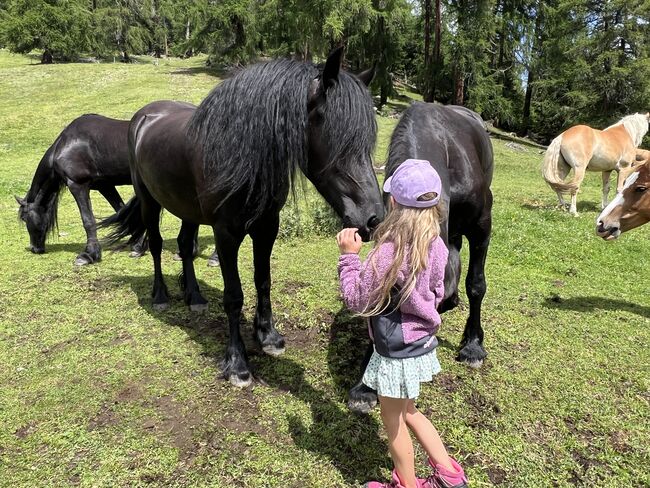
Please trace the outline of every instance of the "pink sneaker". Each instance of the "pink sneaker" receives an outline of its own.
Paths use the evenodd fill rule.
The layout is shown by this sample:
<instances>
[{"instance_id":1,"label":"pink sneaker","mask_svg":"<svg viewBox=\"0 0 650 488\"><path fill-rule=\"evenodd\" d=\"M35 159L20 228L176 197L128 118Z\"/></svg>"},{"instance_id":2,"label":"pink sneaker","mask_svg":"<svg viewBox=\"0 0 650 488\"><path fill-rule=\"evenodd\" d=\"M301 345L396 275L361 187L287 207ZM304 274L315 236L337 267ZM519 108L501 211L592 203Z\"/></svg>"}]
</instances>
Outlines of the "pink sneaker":
<instances>
[{"instance_id":1,"label":"pink sneaker","mask_svg":"<svg viewBox=\"0 0 650 488\"><path fill-rule=\"evenodd\" d=\"M430 484L428 488L468 488L468 480L463 469L451 456L450 459L453 469L453 471L447 469L442 466L434 464L430 458L429 461L429 465L433 470L433 474L428 479Z\"/></svg>"},{"instance_id":2,"label":"pink sneaker","mask_svg":"<svg viewBox=\"0 0 650 488\"><path fill-rule=\"evenodd\" d=\"M376 481L367 482L364 486L364 488L404 488L395 470L393 470L392 475L392 481L384 483ZM432 488L432 487L428 479L417 478L417 484L418 488Z\"/></svg>"}]
</instances>

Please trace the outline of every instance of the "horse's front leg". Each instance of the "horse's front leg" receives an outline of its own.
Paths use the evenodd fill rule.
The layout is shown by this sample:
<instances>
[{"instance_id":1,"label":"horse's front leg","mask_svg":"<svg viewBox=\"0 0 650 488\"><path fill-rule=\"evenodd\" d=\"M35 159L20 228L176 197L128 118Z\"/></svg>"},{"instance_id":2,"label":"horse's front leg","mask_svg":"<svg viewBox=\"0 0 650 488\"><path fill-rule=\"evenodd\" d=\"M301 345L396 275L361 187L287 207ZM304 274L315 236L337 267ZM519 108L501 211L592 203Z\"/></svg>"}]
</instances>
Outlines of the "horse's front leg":
<instances>
[{"instance_id":1,"label":"horse's front leg","mask_svg":"<svg viewBox=\"0 0 650 488\"><path fill-rule=\"evenodd\" d=\"M252 378L247 355L240 331L240 319L243 302L243 294L237 265L238 251L245 234L244 230L232 230L225 226L220 226L215 229L217 241L217 247L221 264L221 269L224 282L224 308L228 318L229 326L229 340L224 360L221 365L224 378L228 379L234 386L245 387L251 384Z\"/></svg>"},{"instance_id":2,"label":"horse's front leg","mask_svg":"<svg viewBox=\"0 0 650 488\"><path fill-rule=\"evenodd\" d=\"M612 171L602 171L602 180L603 186L602 191L601 210L607 206L608 202L608 197L610 190L610 179Z\"/></svg>"},{"instance_id":3,"label":"horse's front leg","mask_svg":"<svg viewBox=\"0 0 650 488\"><path fill-rule=\"evenodd\" d=\"M265 353L275 356L282 354L285 350L285 338L275 329L272 313L272 307L270 297L271 280L270 269L270 259L273 246L278 233L279 221L279 215L275 214L258 222L251 228L250 234L253 241L255 275L254 277L257 293L257 306L254 324L255 336Z\"/></svg>"},{"instance_id":4,"label":"horse's front leg","mask_svg":"<svg viewBox=\"0 0 650 488\"><path fill-rule=\"evenodd\" d=\"M348 408L352 411L357 413L366 414L376 407L378 401L377 392L363 383L360 378L359 381L349 390L348 397ZM364 358L361 365L361 374L362 378L374 350L373 344L368 344Z\"/></svg>"},{"instance_id":5,"label":"horse's front leg","mask_svg":"<svg viewBox=\"0 0 650 488\"><path fill-rule=\"evenodd\" d=\"M97 238L96 222L92 210L89 192L89 186L86 184L79 184L68 181L68 186L78 206L82 219L83 225L87 235L87 242L85 251L79 254L74 261L74 265L79 266L95 263L101 260L101 248Z\"/></svg>"},{"instance_id":6,"label":"horse's front leg","mask_svg":"<svg viewBox=\"0 0 650 488\"><path fill-rule=\"evenodd\" d=\"M466 291L469 303L469 314L464 331L457 360L465 362L472 367L480 367L487 354L483 346L484 333L481 324L481 311L482 301L486 292L485 265L491 232L491 205L487 205L482 216L474 230L467 235L470 251L468 270L466 278Z\"/></svg>"},{"instance_id":7,"label":"horse's front leg","mask_svg":"<svg viewBox=\"0 0 650 488\"><path fill-rule=\"evenodd\" d=\"M207 300L201 295L198 283L196 277L193 262L195 256L194 252L195 239L199 226L187 221L182 221L182 225L177 239L179 251L182 261L183 270L180 281L182 289L184 293L184 301L189 306L191 311L198 312L203 312L207 310L208 306Z\"/></svg>"}]
</instances>

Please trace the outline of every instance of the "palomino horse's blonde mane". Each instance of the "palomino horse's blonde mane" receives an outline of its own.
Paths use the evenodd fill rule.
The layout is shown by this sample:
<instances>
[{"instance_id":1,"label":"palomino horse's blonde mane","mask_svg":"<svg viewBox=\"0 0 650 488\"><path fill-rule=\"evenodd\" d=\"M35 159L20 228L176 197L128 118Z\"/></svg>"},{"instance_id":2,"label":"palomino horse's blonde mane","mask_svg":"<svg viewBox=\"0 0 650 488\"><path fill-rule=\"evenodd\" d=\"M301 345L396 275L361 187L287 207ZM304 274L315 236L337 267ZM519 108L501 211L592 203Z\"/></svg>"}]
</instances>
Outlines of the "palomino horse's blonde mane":
<instances>
[{"instance_id":1,"label":"palomino horse's blonde mane","mask_svg":"<svg viewBox=\"0 0 650 488\"><path fill-rule=\"evenodd\" d=\"M649 125L648 118L646 114L635 113L624 117L618 122L606 128L605 130L615 127L623 123L625 129L633 140L634 146L637 147L641 144L643 138L649 129Z\"/></svg>"}]
</instances>

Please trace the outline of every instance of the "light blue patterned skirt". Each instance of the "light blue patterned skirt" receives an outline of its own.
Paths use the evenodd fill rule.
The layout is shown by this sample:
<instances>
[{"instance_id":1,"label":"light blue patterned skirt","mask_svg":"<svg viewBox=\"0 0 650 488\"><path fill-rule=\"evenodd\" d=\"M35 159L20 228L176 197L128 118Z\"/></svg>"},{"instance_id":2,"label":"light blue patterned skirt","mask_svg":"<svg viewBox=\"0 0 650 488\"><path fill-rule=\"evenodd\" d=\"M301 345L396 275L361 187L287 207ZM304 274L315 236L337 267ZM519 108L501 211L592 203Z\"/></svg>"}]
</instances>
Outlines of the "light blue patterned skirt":
<instances>
[{"instance_id":1,"label":"light blue patterned skirt","mask_svg":"<svg viewBox=\"0 0 650 488\"><path fill-rule=\"evenodd\" d=\"M400 359L384 357L374 351L366 369L362 381L365 385L377 391L378 395L391 398L403 398L414 399L418 397L420 392L420 383L432 381L434 375L438 374L441 370L435 349L430 352L417 357Z\"/></svg>"}]
</instances>

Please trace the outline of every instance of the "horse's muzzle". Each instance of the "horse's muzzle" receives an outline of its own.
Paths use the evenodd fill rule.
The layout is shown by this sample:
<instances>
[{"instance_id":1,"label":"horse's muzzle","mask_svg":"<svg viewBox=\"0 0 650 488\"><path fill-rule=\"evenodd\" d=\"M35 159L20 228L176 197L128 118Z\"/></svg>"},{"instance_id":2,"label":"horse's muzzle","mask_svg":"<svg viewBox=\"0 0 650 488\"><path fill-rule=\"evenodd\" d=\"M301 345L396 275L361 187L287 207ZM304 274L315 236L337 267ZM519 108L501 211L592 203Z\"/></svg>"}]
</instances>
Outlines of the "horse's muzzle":
<instances>
[{"instance_id":1,"label":"horse's muzzle","mask_svg":"<svg viewBox=\"0 0 650 488\"><path fill-rule=\"evenodd\" d=\"M606 240L613 240L619 237L621 233L619 226L611 226L605 227L602 221L598 221L596 229L596 232L598 236Z\"/></svg>"}]
</instances>

